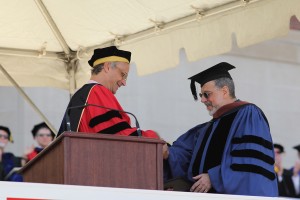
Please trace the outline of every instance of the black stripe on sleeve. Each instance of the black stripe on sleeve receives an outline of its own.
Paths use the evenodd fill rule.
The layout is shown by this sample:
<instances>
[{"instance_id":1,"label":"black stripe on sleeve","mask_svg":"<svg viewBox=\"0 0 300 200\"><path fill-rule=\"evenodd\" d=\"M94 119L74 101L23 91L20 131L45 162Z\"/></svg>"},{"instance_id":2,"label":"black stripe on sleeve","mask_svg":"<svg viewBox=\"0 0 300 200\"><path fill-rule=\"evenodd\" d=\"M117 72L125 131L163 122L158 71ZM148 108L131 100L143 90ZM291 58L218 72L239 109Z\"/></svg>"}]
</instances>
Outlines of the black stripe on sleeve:
<instances>
[{"instance_id":1,"label":"black stripe on sleeve","mask_svg":"<svg viewBox=\"0 0 300 200\"><path fill-rule=\"evenodd\" d=\"M262 146L271 150L273 149L273 145L272 142L269 141L264 139L261 137L256 136L252 135L245 135L239 138L236 137L232 139L232 143L234 144L249 143L254 143Z\"/></svg>"},{"instance_id":2,"label":"black stripe on sleeve","mask_svg":"<svg viewBox=\"0 0 300 200\"><path fill-rule=\"evenodd\" d=\"M89 123L89 126L92 128L99 124L107 121L113 118L117 117L121 119L122 119L122 118L121 114L117 111L116 111L110 110L112 111L109 111L101 115L99 115L91 119Z\"/></svg>"},{"instance_id":3,"label":"black stripe on sleeve","mask_svg":"<svg viewBox=\"0 0 300 200\"><path fill-rule=\"evenodd\" d=\"M231 155L234 157L249 157L258 159L262 161L271 165L275 164L274 163L274 159L271 157L259 151L250 149L245 149L247 150L235 150L231 151Z\"/></svg>"},{"instance_id":4,"label":"black stripe on sleeve","mask_svg":"<svg viewBox=\"0 0 300 200\"><path fill-rule=\"evenodd\" d=\"M131 136L139 136L137 132L137 130L136 130L129 135Z\"/></svg>"},{"instance_id":5,"label":"black stripe on sleeve","mask_svg":"<svg viewBox=\"0 0 300 200\"><path fill-rule=\"evenodd\" d=\"M233 164L230 166L233 171L247 172L254 173L262 175L271 180L273 180L275 179L275 175L274 173L267 170L262 167L256 165L250 164Z\"/></svg>"},{"instance_id":6,"label":"black stripe on sleeve","mask_svg":"<svg viewBox=\"0 0 300 200\"><path fill-rule=\"evenodd\" d=\"M115 124L105 129L98 131L98 133L107 134L115 134L121 131L132 127L126 122L121 122L116 124Z\"/></svg>"}]
</instances>

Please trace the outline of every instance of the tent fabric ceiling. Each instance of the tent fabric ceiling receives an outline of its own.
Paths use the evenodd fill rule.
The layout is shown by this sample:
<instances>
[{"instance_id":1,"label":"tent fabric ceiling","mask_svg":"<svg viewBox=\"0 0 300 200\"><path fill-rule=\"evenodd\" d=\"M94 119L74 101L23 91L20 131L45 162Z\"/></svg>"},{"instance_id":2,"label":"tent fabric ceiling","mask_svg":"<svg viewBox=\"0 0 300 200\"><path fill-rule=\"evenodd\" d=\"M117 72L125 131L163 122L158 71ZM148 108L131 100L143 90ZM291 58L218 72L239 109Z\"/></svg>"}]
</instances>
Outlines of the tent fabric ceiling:
<instances>
[{"instance_id":1,"label":"tent fabric ceiling","mask_svg":"<svg viewBox=\"0 0 300 200\"><path fill-rule=\"evenodd\" d=\"M85 1L79 0L43 0L42 2L50 14L60 31L69 46L73 51L77 50L79 46L89 47L97 44L101 44L114 39L114 34L119 35L130 35L153 27L153 23L149 20L168 22L193 14L194 10L189 6L201 7L204 9L210 9L234 1L232 0L217 0L203 1L170 0L160 1L156 0L152 1L142 0L138 0L134 1L130 0L112 0L108 1L102 0L89 0ZM1 24L4 29L1 34L5 36L1 38L0 43L1 47L5 47L23 49L40 49L44 42L47 42L47 50L56 52L63 51L50 29L38 8L34 0L12 0L8 1L2 0L1 13Z\"/></svg>"},{"instance_id":2,"label":"tent fabric ceiling","mask_svg":"<svg viewBox=\"0 0 300 200\"><path fill-rule=\"evenodd\" d=\"M113 44L117 44L120 48L127 49L133 52L132 60L136 63L138 74L143 75L160 71L176 66L179 61L178 53L181 48L185 49L188 59L192 61L202 58L223 53L230 51L234 42L240 47L245 47L269 39L287 34L289 27L289 19L294 15L300 20L300 0L166 0L162 1L156 0L151 1L143 0L85 0L0 0L1 6L0 11L0 63L17 82L21 86L47 86L70 89L70 75L66 63L71 60L63 54L65 50L56 34L60 35L72 54L71 59L80 59L75 76L78 87L85 82L89 75L90 71L86 61L91 54L94 48ZM7 86L11 85L4 76L0 74L0 85ZM42 3L51 19L47 21L47 17L40 7ZM50 23L53 19L54 26Z\"/></svg>"}]
</instances>

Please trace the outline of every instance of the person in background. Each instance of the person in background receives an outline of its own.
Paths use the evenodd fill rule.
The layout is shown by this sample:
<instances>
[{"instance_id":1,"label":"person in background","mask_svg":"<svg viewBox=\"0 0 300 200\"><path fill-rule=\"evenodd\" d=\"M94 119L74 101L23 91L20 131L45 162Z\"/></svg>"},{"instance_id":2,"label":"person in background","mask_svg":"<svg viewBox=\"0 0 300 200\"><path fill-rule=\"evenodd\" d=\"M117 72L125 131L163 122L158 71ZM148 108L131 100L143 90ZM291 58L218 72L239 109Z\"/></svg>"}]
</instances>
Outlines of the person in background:
<instances>
[{"instance_id":1,"label":"person in background","mask_svg":"<svg viewBox=\"0 0 300 200\"><path fill-rule=\"evenodd\" d=\"M278 196L278 189L275 171L274 170L274 155L273 144L267 119L261 109L254 104L239 100L235 97L235 90L234 83L231 76L228 71L235 68L230 63L222 62L189 78L191 81L191 90L195 100L198 100L196 89L195 82L199 83L201 88L199 95L201 102L205 105L208 112L212 119L205 123L200 124L191 129L177 139L170 148L165 148L164 157L168 166L164 167L165 171L164 178L173 179L177 177L182 177L193 183L189 191L194 192L245 195L262 196Z\"/></svg>"},{"instance_id":2,"label":"person in background","mask_svg":"<svg viewBox=\"0 0 300 200\"><path fill-rule=\"evenodd\" d=\"M284 148L281 144L274 143L275 163L275 171L277 175L278 184L279 196L292 197L296 197L296 195L293 181L292 180L292 172L289 170L283 168L282 159L283 161L283 154L285 153Z\"/></svg>"},{"instance_id":3,"label":"person in background","mask_svg":"<svg viewBox=\"0 0 300 200\"><path fill-rule=\"evenodd\" d=\"M100 49L95 49L92 57L88 62L92 68L90 81L82 87L72 96L58 132L58 136L65 131L70 131L91 133L112 134L128 136L138 136L140 130L135 127L131 127L130 117L124 112L115 95L118 89L126 85L126 83L129 71L129 65L131 57L131 52L117 49L115 46L111 46ZM154 138L158 138L157 133L151 130L141 131L142 136ZM80 108L71 108L76 106ZM90 106L83 106L88 104ZM108 108L103 108L103 106Z\"/></svg>"},{"instance_id":4,"label":"person in background","mask_svg":"<svg viewBox=\"0 0 300 200\"><path fill-rule=\"evenodd\" d=\"M13 143L13 141L11 133L9 128L4 126L0 126L0 181L13 181L20 182L23 180L21 175L20 175L16 173L15 172L10 174L10 173L13 169L17 167L21 167L21 162L22 158L18 157L16 157L13 153L7 152L5 152L5 148L9 142Z\"/></svg>"},{"instance_id":5,"label":"person in background","mask_svg":"<svg viewBox=\"0 0 300 200\"><path fill-rule=\"evenodd\" d=\"M30 161L31 160L40 152L50 144L53 140L55 136L55 135L47 125L45 122L41 122L43 123L36 124L33 128L31 132L32 132L33 137L36 142L37 146L35 147L34 145L28 149L26 150L25 154L26 162Z\"/></svg>"},{"instance_id":6,"label":"person in background","mask_svg":"<svg viewBox=\"0 0 300 200\"><path fill-rule=\"evenodd\" d=\"M300 145L295 146L293 148L297 150L297 157L298 157L294 165L291 170L293 175L292 174L292 178L294 185L296 196L298 198L300 198Z\"/></svg>"}]
</instances>

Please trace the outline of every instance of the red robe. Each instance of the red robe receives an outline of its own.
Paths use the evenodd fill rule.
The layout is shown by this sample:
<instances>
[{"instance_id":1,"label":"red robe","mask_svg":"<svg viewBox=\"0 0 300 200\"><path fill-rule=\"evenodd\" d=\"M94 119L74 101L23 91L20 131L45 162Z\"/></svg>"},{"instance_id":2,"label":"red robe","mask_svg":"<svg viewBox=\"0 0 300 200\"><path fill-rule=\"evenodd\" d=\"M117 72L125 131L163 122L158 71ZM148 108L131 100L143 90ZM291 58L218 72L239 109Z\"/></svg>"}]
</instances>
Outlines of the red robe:
<instances>
[{"instance_id":1,"label":"red robe","mask_svg":"<svg viewBox=\"0 0 300 200\"><path fill-rule=\"evenodd\" d=\"M35 147L33 151L26 155L27 158L27 162L31 160L35 157L36 157L38 153L40 153L43 149L44 148L36 147Z\"/></svg>"},{"instance_id":2,"label":"red robe","mask_svg":"<svg viewBox=\"0 0 300 200\"><path fill-rule=\"evenodd\" d=\"M94 106L87 106L79 109L69 109L69 111L71 126L72 131L80 132L93 133L112 134L130 136L137 136L137 127L131 127L130 118L126 113L114 111L107 109ZM92 104L102 106L123 111L123 109L112 92L103 86L99 84L86 84L78 91L74 95L69 103L68 107L81 106L79 105ZM142 131L142 136L154 138L158 138L157 134L151 130ZM60 135L63 131L67 131L66 126L66 113L60 129L59 133Z\"/></svg>"},{"instance_id":3,"label":"red robe","mask_svg":"<svg viewBox=\"0 0 300 200\"><path fill-rule=\"evenodd\" d=\"M33 159L33 158L37 156L38 153L36 151L32 151L32 152L26 155L27 159L27 161L29 161Z\"/></svg>"}]
</instances>

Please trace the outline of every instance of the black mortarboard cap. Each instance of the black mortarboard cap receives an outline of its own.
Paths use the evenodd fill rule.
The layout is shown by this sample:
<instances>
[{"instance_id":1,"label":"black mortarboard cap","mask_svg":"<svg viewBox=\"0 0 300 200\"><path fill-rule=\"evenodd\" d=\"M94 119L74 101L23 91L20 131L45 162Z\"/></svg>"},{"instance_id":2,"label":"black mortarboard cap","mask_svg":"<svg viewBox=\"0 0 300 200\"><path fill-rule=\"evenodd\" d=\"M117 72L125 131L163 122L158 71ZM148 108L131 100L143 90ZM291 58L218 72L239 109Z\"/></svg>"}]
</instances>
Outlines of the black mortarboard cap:
<instances>
[{"instance_id":1,"label":"black mortarboard cap","mask_svg":"<svg viewBox=\"0 0 300 200\"><path fill-rule=\"evenodd\" d=\"M120 50L115 47L117 46L110 46L110 47L95 49L94 52L93 56L91 58L88 62L91 67L101 64L105 62L123 62L130 63L131 56L131 52L127 51Z\"/></svg>"},{"instance_id":2,"label":"black mortarboard cap","mask_svg":"<svg viewBox=\"0 0 300 200\"><path fill-rule=\"evenodd\" d=\"M0 126L0 130L2 130L6 132L7 132L9 140L9 141L13 143L13 141L11 133L9 128L4 126Z\"/></svg>"},{"instance_id":3,"label":"black mortarboard cap","mask_svg":"<svg viewBox=\"0 0 300 200\"><path fill-rule=\"evenodd\" d=\"M280 152L278 153L283 153L284 151L284 147L282 145L275 143L274 144L273 146L275 146L273 147L279 149Z\"/></svg>"},{"instance_id":4,"label":"black mortarboard cap","mask_svg":"<svg viewBox=\"0 0 300 200\"><path fill-rule=\"evenodd\" d=\"M38 131L42 128L48 128L51 132L52 138L56 137L55 136L55 135L45 122L41 122L43 123L36 124L33 128L31 132L32 132L33 137L35 137Z\"/></svg>"},{"instance_id":5,"label":"black mortarboard cap","mask_svg":"<svg viewBox=\"0 0 300 200\"><path fill-rule=\"evenodd\" d=\"M293 148L297 150L299 153L300 151L300 145L295 146Z\"/></svg>"},{"instance_id":6,"label":"black mortarboard cap","mask_svg":"<svg viewBox=\"0 0 300 200\"><path fill-rule=\"evenodd\" d=\"M195 100L199 99L198 98L196 93L196 89L195 82L199 83L201 86L201 87L206 83L213 80L226 77L232 79L228 71L235 68L234 66L230 64L225 62L221 62L221 63L215 65L193 76L189 78L187 78L191 80L190 88Z\"/></svg>"}]
</instances>

